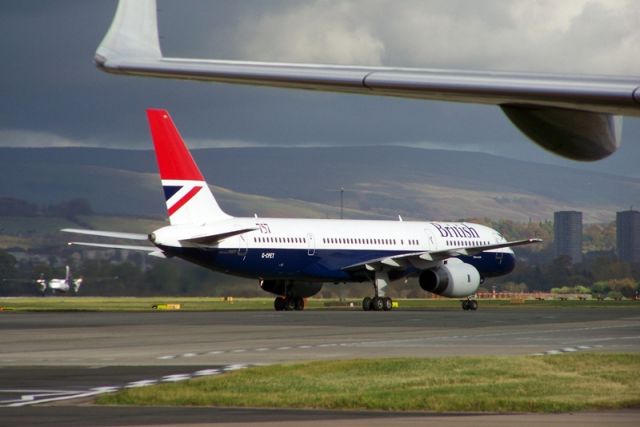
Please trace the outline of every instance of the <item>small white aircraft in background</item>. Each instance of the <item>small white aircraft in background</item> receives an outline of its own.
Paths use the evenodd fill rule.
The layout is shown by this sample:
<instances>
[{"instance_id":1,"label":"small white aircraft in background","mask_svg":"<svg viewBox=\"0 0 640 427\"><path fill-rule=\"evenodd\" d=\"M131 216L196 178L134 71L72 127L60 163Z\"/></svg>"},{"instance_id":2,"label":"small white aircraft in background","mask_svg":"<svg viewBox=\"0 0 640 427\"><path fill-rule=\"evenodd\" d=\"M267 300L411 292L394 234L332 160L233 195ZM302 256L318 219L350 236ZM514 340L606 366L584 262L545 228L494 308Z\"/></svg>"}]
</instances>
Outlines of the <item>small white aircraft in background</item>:
<instances>
[{"instance_id":1,"label":"small white aircraft in background","mask_svg":"<svg viewBox=\"0 0 640 427\"><path fill-rule=\"evenodd\" d=\"M83 282L83 278L72 279L71 275L70 268L67 264L65 268L66 273L64 279L53 278L48 281L42 275L36 281L40 292L44 297L48 291L52 294L61 293L68 293L77 294Z\"/></svg>"},{"instance_id":2,"label":"small white aircraft in background","mask_svg":"<svg viewBox=\"0 0 640 427\"><path fill-rule=\"evenodd\" d=\"M160 173L170 224L149 234L143 234L90 230L66 229L62 231L95 236L144 241L153 245L139 246L104 243L72 242L79 245L144 251L156 257L177 257L210 269L237 276L257 279L262 289L278 296L273 303L276 310L303 310L304 299L319 293L324 283L342 284L368 282L373 285L374 295L363 299L363 310L391 310L394 304L384 293L391 282L414 278L425 291L452 298L465 298L474 295L485 278L505 275L513 270L516 260L511 247L539 242L540 238L508 242L495 230L479 224L435 221L422 222L408 221L339 220L286 218L232 217L221 209L167 111L150 108L147 114ZM477 310L477 301L465 299L462 306L466 310Z\"/></svg>"},{"instance_id":3,"label":"small white aircraft in background","mask_svg":"<svg viewBox=\"0 0 640 427\"><path fill-rule=\"evenodd\" d=\"M621 140L622 116L640 117L640 77L596 76L404 68L256 62L165 57L162 52L158 32L156 0L120 0L113 22L95 54L95 62L99 68L109 73L118 74L300 89L455 102L487 104L499 106L511 122L535 143L559 155L576 160L589 161L603 159L617 150Z\"/></svg>"}]
</instances>

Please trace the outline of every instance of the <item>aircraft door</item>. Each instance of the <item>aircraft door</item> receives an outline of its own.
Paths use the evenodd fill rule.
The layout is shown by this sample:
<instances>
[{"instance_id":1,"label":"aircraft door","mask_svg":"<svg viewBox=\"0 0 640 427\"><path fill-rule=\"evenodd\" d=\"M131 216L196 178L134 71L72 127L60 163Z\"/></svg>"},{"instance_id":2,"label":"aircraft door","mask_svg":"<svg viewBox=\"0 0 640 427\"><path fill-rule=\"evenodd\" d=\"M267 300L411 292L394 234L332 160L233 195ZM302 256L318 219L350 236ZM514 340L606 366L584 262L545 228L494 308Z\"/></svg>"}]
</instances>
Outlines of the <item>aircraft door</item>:
<instances>
[{"instance_id":1,"label":"aircraft door","mask_svg":"<svg viewBox=\"0 0 640 427\"><path fill-rule=\"evenodd\" d=\"M434 235L434 231L428 228L425 228L425 233L426 241L424 249L434 251L439 249L439 244L438 237Z\"/></svg>"},{"instance_id":2,"label":"aircraft door","mask_svg":"<svg viewBox=\"0 0 640 427\"><path fill-rule=\"evenodd\" d=\"M238 250L237 255L240 256L244 257L247 255L248 247L248 243L246 238L243 234L239 236L238 245Z\"/></svg>"},{"instance_id":3,"label":"aircraft door","mask_svg":"<svg viewBox=\"0 0 640 427\"><path fill-rule=\"evenodd\" d=\"M315 254L315 239L313 234L309 233L308 235L307 233L308 254L308 256L314 256Z\"/></svg>"}]
</instances>

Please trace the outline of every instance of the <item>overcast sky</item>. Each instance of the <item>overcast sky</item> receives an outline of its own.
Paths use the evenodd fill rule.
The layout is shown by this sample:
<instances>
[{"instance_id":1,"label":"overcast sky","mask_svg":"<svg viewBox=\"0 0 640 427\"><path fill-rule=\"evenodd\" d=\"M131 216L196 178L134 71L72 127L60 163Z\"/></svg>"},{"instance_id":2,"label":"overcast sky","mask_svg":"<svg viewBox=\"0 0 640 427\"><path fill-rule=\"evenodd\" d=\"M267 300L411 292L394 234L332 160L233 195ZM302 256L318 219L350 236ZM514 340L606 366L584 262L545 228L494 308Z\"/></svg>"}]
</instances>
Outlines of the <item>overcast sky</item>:
<instances>
[{"instance_id":1,"label":"overcast sky","mask_svg":"<svg viewBox=\"0 0 640 427\"><path fill-rule=\"evenodd\" d=\"M2 0L0 7L0 45L2 84L0 94L0 146L85 146L151 148L144 111L148 107L168 108L191 146L206 147L272 145L346 145L395 144L481 151L513 157L640 177L640 119L625 119L622 148L612 158L588 165L561 159L540 149L512 127L497 107L446 103L114 76L98 71L92 63L93 54L113 18L117 1L57 0ZM446 68L559 72L640 76L640 9L636 0L213 0L158 1L162 48L167 55L232 59Z\"/></svg>"}]
</instances>

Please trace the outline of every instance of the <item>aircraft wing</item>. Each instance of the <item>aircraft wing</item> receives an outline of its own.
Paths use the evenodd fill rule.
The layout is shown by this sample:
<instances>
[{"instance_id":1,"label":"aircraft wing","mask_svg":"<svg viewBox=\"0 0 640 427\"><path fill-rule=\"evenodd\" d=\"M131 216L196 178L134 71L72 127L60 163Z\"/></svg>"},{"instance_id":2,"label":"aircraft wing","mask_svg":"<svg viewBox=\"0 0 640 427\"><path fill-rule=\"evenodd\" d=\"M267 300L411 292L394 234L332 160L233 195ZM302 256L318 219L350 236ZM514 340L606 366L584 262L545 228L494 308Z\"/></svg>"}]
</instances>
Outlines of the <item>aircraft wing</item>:
<instances>
[{"instance_id":1,"label":"aircraft wing","mask_svg":"<svg viewBox=\"0 0 640 427\"><path fill-rule=\"evenodd\" d=\"M386 270L403 269L412 266L419 267L429 263L436 262L454 257L463 256L473 256L485 251L508 247L512 247L525 245L542 242L542 239L527 239L497 244L468 247L452 248L444 250L416 252L375 259L352 265L343 268L344 271L354 272L361 270L373 271Z\"/></svg>"},{"instance_id":2,"label":"aircraft wing","mask_svg":"<svg viewBox=\"0 0 640 427\"><path fill-rule=\"evenodd\" d=\"M420 69L318 65L174 58L163 57L159 41L155 0L120 0L114 19L108 32L96 52L95 61L98 67L107 72L118 74L303 89L434 100L498 105L517 128L541 146L563 156L579 160L595 160L603 158L614 152L620 144L621 132L621 115L640 117L640 77L619 77Z\"/></svg>"}]
</instances>

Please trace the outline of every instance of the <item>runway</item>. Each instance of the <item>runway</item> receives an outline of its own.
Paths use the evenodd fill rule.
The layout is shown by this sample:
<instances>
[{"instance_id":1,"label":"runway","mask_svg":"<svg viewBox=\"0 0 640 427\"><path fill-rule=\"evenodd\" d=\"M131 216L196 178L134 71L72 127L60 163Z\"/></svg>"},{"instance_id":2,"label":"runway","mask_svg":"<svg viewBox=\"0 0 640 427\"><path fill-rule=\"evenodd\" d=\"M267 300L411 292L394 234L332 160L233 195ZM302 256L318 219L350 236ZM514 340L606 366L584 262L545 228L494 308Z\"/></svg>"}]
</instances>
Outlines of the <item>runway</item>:
<instances>
[{"instance_id":1,"label":"runway","mask_svg":"<svg viewBox=\"0 0 640 427\"><path fill-rule=\"evenodd\" d=\"M0 313L0 407L0 420L10 420L10 414L33 418L35 425L41 417L46 417L49 425L56 425L39 399L48 399L45 404L65 405L66 418L58 420L67 425L74 411L128 413L129 409L70 407L71 398L86 400L97 394L116 389L207 375L218 375L227 370L260 364L287 363L311 360L382 357L442 357L458 355L539 355L581 351L614 352L640 352L640 306L636 308L578 309L502 308L467 312L452 310L373 312L349 311L265 312L246 311L230 312L75 313ZM200 422L195 418L188 422L198 423L210 418L212 410L228 422L285 421L291 415L296 423L304 419L315 423L325 419L305 411L239 411L185 408L170 409L163 422L185 423L194 413L205 414ZM325 418L335 421L338 415L353 421L372 418L362 413L354 414L323 412ZM127 425L121 415L114 415L112 422L98 425ZM130 422L145 425L136 415ZM398 415L407 424L411 416ZM10 405L26 405L21 408L9 408ZM639 414L632 411L634 420Z\"/></svg>"}]
</instances>

